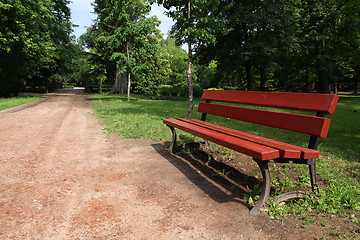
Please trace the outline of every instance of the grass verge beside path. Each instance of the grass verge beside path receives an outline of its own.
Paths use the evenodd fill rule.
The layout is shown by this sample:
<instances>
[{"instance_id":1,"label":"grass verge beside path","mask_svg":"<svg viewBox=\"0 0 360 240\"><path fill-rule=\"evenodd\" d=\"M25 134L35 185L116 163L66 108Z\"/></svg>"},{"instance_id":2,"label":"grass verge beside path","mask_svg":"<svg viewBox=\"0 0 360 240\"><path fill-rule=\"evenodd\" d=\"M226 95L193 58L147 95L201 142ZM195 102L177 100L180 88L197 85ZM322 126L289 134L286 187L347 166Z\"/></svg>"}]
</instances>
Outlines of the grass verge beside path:
<instances>
[{"instance_id":1,"label":"grass verge beside path","mask_svg":"<svg viewBox=\"0 0 360 240\"><path fill-rule=\"evenodd\" d=\"M113 95L97 94L92 100L92 105L96 111L98 116L102 121L104 128L110 132L117 132L127 138L147 138L155 140L168 140L171 136L170 130L162 123L163 118L182 117L187 115L187 101L173 101L153 100L149 100L142 96L138 95L132 94L131 101L127 103L127 97L124 95ZM200 116L197 112L194 117Z\"/></svg>"},{"instance_id":2,"label":"grass verge beside path","mask_svg":"<svg viewBox=\"0 0 360 240\"><path fill-rule=\"evenodd\" d=\"M0 98L0 111L3 110L19 106L25 104L37 101L37 100L41 99L41 97L33 96L22 96L22 97L4 98Z\"/></svg>"},{"instance_id":3,"label":"grass verge beside path","mask_svg":"<svg viewBox=\"0 0 360 240\"><path fill-rule=\"evenodd\" d=\"M303 226L306 227L310 224L316 224L330 228L336 228L335 237L360 238L360 100L360 96L351 96L341 96L334 115L329 116L332 120L328 137L322 140L319 146L321 157L317 162L320 190L319 196L315 197L310 195L306 198L283 205L274 204L267 209L269 216L275 218L289 214L299 215L303 221ZM108 132L116 132L128 138L147 138L155 140L171 140L171 132L161 121L166 118L187 117L187 101L149 100L142 96L132 94L131 103L127 102L126 95L101 95L95 95L92 101L92 105ZM298 145L307 146L308 136L246 123L214 116L208 116L208 121L221 125L247 132L253 133ZM279 191L293 191L294 185L293 172L300 173L301 178L297 185L310 191L310 182L306 165L300 166L292 164L274 168L272 185ZM179 131L180 138L194 140L192 135ZM195 107L193 117L199 119L200 115ZM338 221L348 228L340 230ZM200 99L195 99L194 106L198 105Z\"/></svg>"}]
</instances>

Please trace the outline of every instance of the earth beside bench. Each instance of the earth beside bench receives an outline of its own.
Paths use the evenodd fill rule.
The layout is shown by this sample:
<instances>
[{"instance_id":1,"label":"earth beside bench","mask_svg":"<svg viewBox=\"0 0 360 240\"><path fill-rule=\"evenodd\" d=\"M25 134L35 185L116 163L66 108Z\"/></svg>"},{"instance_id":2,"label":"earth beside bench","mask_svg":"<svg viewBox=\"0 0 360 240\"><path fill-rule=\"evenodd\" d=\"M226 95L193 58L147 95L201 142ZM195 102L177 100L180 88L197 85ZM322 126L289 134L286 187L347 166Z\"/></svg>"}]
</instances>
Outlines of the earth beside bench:
<instances>
[{"instance_id":1,"label":"earth beside bench","mask_svg":"<svg viewBox=\"0 0 360 240\"><path fill-rule=\"evenodd\" d=\"M171 129L173 136L169 151L175 153L177 139L176 128L246 155L251 156L258 165L262 173L263 179L262 190L258 200L250 212L253 215L259 215L261 209L266 203L271 189L271 178L269 168L269 163L283 163L308 164L312 190L316 194L318 190L316 179L316 160L319 156L317 149L320 138L326 138L331 121L325 115L334 113L339 97L334 94L284 93L286 92L260 92L225 90L205 90L202 96L203 102L199 103L198 111L202 113L201 120L178 118L164 119L163 122ZM301 147L233 129L206 122L207 114L238 120L309 135L310 139L307 148ZM294 198L304 197L304 192L297 191L284 193L274 199L279 202ZM316 116L300 113L290 113L284 112L280 109L289 109L304 112L315 112ZM264 107L270 107L272 110L264 110Z\"/></svg>"}]
</instances>

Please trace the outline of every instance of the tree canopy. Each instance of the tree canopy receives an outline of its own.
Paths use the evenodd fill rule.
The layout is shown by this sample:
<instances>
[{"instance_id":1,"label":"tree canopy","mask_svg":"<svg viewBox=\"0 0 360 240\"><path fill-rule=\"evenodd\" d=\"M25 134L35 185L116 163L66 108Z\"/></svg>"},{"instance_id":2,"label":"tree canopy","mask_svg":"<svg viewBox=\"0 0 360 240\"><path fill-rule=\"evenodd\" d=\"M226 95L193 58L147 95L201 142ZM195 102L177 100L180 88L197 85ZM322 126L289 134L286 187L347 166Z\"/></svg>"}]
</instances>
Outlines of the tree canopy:
<instances>
[{"instance_id":1,"label":"tree canopy","mask_svg":"<svg viewBox=\"0 0 360 240\"><path fill-rule=\"evenodd\" d=\"M220 72L234 75L232 82L221 77L225 82L219 85L229 84L235 87L240 87L250 90L267 90L316 91L326 93L330 91L330 84L335 90L349 78L357 79L352 73L358 64L352 61L354 54L354 47L359 38L359 2L348 0L337 1L329 0L307 1L300 0L296 1L283 0L277 1L267 1L225 0L221 6L232 6L221 17L220 21L225 23L225 34L217 36L215 46L201 46L198 55L199 59L204 62L214 60L218 61Z\"/></svg>"},{"instance_id":2,"label":"tree canopy","mask_svg":"<svg viewBox=\"0 0 360 240\"><path fill-rule=\"evenodd\" d=\"M213 88L276 91L326 92L341 90L351 90L357 93L360 75L360 2L355 0L320 0L312 1L298 0L294 1L286 0L273 1L267 0L129 0L95 0L93 7L97 17L93 24L76 42L73 33L68 0L0 0L0 97L12 96L24 90L35 91L48 91L55 82L65 83L74 82L88 86L89 91L108 91L126 93L135 92L153 97L167 91L171 95L183 95L187 85L189 100L189 116L192 109L192 88ZM161 22L155 17L149 17L151 6L155 3L163 5L167 14L176 22L166 40L157 28ZM189 44L187 53L179 47L185 43Z\"/></svg>"},{"instance_id":3,"label":"tree canopy","mask_svg":"<svg viewBox=\"0 0 360 240\"><path fill-rule=\"evenodd\" d=\"M71 41L70 36L71 32L70 11L67 5L70 2L66 0L44 0L40 1L28 0L1 0L0 3L0 75L0 96L10 96L16 94L27 86L44 85L58 74L67 68L66 62L71 58Z\"/></svg>"}]
</instances>

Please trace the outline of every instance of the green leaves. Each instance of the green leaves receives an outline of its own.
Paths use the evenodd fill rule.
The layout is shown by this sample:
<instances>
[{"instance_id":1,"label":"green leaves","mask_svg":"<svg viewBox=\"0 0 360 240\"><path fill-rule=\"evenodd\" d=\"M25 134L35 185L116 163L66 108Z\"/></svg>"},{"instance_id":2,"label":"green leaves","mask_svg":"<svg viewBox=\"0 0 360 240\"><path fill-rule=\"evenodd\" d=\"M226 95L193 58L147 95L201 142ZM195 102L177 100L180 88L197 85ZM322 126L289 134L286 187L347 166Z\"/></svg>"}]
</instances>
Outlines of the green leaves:
<instances>
[{"instance_id":1,"label":"green leaves","mask_svg":"<svg viewBox=\"0 0 360 240\"><path fill-rule=\"evenodd\" d=\"M200 38L206 38L211 42L215 38L215 46L208 44L203 44L197 47L197 55L201 61L207 63L214 59L219 62L219 67L225 76L219 76L221 87L224 83L232 87L246 86L248 90L312 91L316 90L327 92L330 84L345 83L345 75L349 76L360 63L358 59L360 23L356 20L360 11L360 5L358 1L346 0L291 1L287 0L273 1L227 0L221 2L216 11L209 11L211 18L200 18L200 22L216 26L217 21L223 24L222 32L218 32L210 37L202 32L203 27L196 30ZM317 90L313 86L318 86Z\"/></svg>"},{"instance_id":2,"label":"green leaves","mask_svg":"<svg viewBox=\"0 0 360 240\"><path fill-rule=\"evenodd\" d=\"M132 74L138 81L146 81L144 73L147 69L149 64L149 56L154 50L153 44L157 42L156 32L155 28L161 23L156 17L146 18L151 9L149 1L143 0L112 1L108 0L95 0L94 7L95 13L98 15L96 23L93 27L97 29L95 38L93 38L95 50L102 55L102 57L115 63L120 73L127 73L128 79Z\"/></svg>"},{"instance_id":3,"label":"green leaves","mask_svg":"<svg viewBox=\"0 0 360 240\"><path fill-rule=\"evenodd\" d=\"M64 50L63 46L70 43L71 24L70 21L70 12L66 5L70 2L63 0L44 0L40 1L30 0L3 0L0 4L0 80L0 96L6 96L15 94L23 88L25 78L27 84L38 85L43 84L51 75L56 74L56 70L61 68L64 55L60 53Z\"/></svg>"},{"instance_id":4,"label":"green leaves","mask_svg":"<svg viewBox=\"0 0 360 240\"><path fill-rule=\"evenodd\" d=\"M213 0L209 1L201 0L190 0L190 19L188 15L188 0L159 0L158 3L163 5L168 10L167 14L176 22L172 29L172 33L177 41L178 46L187 42L189 37L196 48L196 47L202 44L208 45L209 44L215 44L215 35L221 33L225 27L218 17L221 13L222 8L218 9L220 2L219 0Z\"/></svg>"}]
</instances>

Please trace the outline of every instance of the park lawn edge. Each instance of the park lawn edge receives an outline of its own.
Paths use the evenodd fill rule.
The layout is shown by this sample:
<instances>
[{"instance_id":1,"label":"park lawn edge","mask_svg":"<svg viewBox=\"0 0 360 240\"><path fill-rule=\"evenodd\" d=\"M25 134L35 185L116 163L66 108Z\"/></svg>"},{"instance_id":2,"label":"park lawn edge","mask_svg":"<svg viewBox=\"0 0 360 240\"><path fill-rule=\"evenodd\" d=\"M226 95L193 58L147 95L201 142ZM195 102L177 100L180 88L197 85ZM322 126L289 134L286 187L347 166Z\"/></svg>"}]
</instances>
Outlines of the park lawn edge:
<instances>
[{"instance_id":1,"label":"park lawn edge","mask_svg":"<svg viewBox=\"0 0 360 240\"><path fill-rule=\"evenodd\" d=\"M17 96L19 97L5 98L0 98L0 111L10 110L10 109L22 106L22 105L29 104L33 103L42 99L44 97L36 96Z\"/></svg>"}]
</instances>

